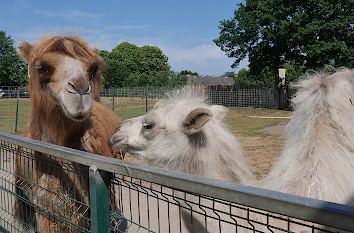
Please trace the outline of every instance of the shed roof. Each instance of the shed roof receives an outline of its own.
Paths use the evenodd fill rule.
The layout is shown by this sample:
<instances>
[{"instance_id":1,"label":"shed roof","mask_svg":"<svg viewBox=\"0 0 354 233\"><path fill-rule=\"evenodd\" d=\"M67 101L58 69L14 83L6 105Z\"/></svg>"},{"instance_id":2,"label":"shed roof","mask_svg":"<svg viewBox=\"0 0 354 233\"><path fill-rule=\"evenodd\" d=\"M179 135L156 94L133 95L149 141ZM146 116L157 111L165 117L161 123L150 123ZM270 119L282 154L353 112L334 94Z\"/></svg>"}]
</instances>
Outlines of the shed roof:
<instances>
[{"instance_id":1,"label":"shed roof","mask_svg":"<svg viewBox=\"0 0 354 233\"><path fill-rule=\"evenodd\" d=\"M231 86L235 84L234 79L231 77L227 77L209 76L197 76L187 75L187 84L190 84L194 81L196 84L206 86L216 86L220 85L224 86L228 85Z\"/></svg>"}]
</instances>

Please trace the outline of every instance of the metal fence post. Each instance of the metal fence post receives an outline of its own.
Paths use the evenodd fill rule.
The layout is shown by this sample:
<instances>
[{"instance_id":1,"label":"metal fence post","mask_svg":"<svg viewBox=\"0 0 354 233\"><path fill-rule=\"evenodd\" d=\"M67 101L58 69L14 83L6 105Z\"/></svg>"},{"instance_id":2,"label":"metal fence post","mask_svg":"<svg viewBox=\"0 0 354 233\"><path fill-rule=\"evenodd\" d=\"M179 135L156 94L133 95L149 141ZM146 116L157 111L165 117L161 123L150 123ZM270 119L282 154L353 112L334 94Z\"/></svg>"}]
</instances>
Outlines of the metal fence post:
<instances>
[{"instance_id":1,"label":"metal fence post","mask_svg":"<svg viewBox=\"0 0 354 233\"><path fill-rule=\"evenodd\" d=\"M114 109L115 105L114 107L115 103L114 101L115 93L115 89L113 88L110 90L113 92L112 95L112 110L114 113Z\"/></svg>"},{"instance_id":2,"label":"metal fence post","mask_svg":"<svg viewBox=\"0 0 354 233\"><path fill-rule=\"evenodd\" d=\"M91 221L92 219L91 226L91 232L100 233L107 233L109 229L110 225L109 190L102 178L96 166L90 166L89 171L89 179L90 201L90 205Z\"/></svg>"},{"instance_id":3,"label":"metal fence post","mask_svg":"<svg viewBox=\"0 0 354 233\"><path fill-rule=\"evenodd\" d=\"M146 112L148 112L148 95L146 90L145 92L145 102Z\"/></svg>"},{"instance_id":4,"label":"metal fence post","mask_svg":"<svg viewBox=\"0 0 354 233\"><path fill-rule=\"evenodd\" d=\"M18 119L19 102L20 94L20 87L18 87L17 90L17 97L16 112L15 127L15 133L17 133Z\"/></svg>"},{"instance_id":5,"label":"metal fence post","mask_svg":"<svg viewBox=\"0 0 354 233\"><path fill-rule=\"evenodd\" d=\"M240 97L241 93L240 89L238 89L238 105L237 103L238 109L238 114L240 114L240 109L241 99L241 95Z\"/></svg>"},{"instance_id":6,"label":"metal fence post","mask_svg":"<svg viewBox=\"0 0 354 233\"><path fill-rule=\"evenodd\" d=\"M254 89L254 100L253 109L253 113L257 112L256 111L256 105L258 90L256 89Z\"/></svg>"}]
</instances>

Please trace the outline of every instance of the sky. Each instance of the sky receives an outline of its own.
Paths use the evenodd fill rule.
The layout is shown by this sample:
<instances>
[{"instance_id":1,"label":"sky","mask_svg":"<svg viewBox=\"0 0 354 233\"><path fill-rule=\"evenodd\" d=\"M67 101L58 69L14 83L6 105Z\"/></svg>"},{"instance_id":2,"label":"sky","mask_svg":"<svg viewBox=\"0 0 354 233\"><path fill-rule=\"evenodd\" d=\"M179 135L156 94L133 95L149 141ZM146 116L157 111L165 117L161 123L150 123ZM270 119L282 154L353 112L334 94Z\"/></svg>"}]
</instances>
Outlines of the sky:
<instances>
[{"instance_id":1,"label":"sky","mask_svg":"<svg viewBox=\"0 0 354 233\"><path fill-rule=\"evenodd\" d=\"M169 0L146 0L84 1L74 0L70 1L64 0L59 1L39 0L0 0L0 28L13 38L15 42L24 41L34 43L44 35L53 34L76 34L82 37L92 47L96 47L102 50L110 51L121 42L128 42L140 46L147 45L158 46L169 59L169 64L174 71L189 70L197 72L201 75L221 75L228 71L237 71L242 68L247 68L248 62L243 60L235 70L230 67L235 59L227 57L212 40L218 38L220 21L226 19L231 19L238 3L244 0L181 0L177 1Z\"/></svg>"}]
</instances>

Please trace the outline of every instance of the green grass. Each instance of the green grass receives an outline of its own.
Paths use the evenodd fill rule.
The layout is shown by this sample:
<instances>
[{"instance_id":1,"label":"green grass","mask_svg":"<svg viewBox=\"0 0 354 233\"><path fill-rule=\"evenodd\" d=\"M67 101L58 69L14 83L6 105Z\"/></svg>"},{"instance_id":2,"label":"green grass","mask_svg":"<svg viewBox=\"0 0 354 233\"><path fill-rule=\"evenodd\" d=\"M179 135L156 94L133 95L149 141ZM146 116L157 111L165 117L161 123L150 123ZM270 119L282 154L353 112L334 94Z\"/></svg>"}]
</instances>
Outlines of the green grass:
<instances>
[{"instance_id":1,"label":"green grass","mask_svg":"<svg viewBox=\"0 0 354 233\"><path fill-rule=\"evenodd\" d=\"M16 111L17 99L0 99L0 131L4 132L13 133L14 135L15 131L16 115ZM29 120L30 112L30 108L31 108L29 99L20 99L19 104L18 112L17 133L15 134L22 135L25 128Z\"/></svg>"},{"instance_id":2,"label":"green grass","mask_svg":"<svg viewBox=\"0 0 354 233\"><path fill-rule=\"evenodd\" d=\"M139 98L115 98L114 107L114 112L119 118L123 120L135 117L142 115L146 113L146 106L145 99ZM0 131L15 134L16 111L17 99L13 98L9 99L0 99ZM17 135L22 135L26 126L28 123L31 110L30 99L20 99L19 104L18 118L17 127ZM100 99L104 105L111 110L113 110L112 98L104 98ZM148 110L152 109L158 100L156 99L148 100Z\"/></svg>"},{"instance_id":3,"label":"green grass","mask_svg":"<svg viewBox=\"0 0 354 233\"><path fill-rule=\"evenodd\" d=\"M253 136L260 136L265 137L268 135L258 130L274 125L287 120L281 119L265 119L249 118L250 115L254 115L253 108L242 108L240 114L238 114L237 108L231 108L225 119L229 128L234 134L239 135L252 137ZM119 118L123 120L135 117L140 116L146 113L146 103L144 98L135 98L114 98L114 112ZM0 99L0 131L11 133L15 133L16 105L18 100L14 99ZM18 129L16 134L22 135L25 128L29 120L31 106L30 105L30 99L20 99L19 105L18 122ZM261 116L265 115L270 116L287 116L291 114L287 112L268 109L256 109L256 115ZM101 102L108 108L113 110L113 105L112 98L102 97ZM148 110L154 109L153 108L158 99L148 99Z\"/></svg>"},{"instance_id":4,"label":"green grass","mask_svg":"<svg viewBox=\"0 0 354 233\"><path fill-rule=\"evenodd\" d=\"M293 113L290 112L271 109L257 109L255 113L251 112L253 113L241 112L239 115L235 109L231 109L227 115L225 120L230 130L235 134L248 137L253 137L257 136L266 137L269 135L268 134L258 131L264 128L274 126L282 122L287 122L289 119L278 119L276 118L272 119L250 118L249 115L266 116L289 116Z\"/></svg>"}]
</instances>

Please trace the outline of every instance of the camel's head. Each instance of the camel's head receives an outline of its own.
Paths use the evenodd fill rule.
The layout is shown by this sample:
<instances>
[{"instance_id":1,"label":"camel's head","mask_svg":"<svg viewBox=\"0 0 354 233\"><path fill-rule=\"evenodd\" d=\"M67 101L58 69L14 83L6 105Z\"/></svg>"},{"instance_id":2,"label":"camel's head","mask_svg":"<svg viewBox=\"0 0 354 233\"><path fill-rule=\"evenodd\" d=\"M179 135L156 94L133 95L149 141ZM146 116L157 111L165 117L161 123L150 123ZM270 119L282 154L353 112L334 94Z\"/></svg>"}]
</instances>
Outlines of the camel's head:
<instances>
[{"instance_id":1,"label":"camel's head","mask_svg":"<svg viewBox=\"0 0 354 233\"><path fill-rule=\"evenodd\" d=\"M189 98L177 99L164 103L145 115L124 121L116 131L116 133L112 136L111 141L117 149L134 154L138 154L148 161L155 162L166 163L175 158L181 159L180 157L186 154L194 154L195 150L207 150L208 142L208 137L212 135L215 124L221 124L216 122L222 120L227 112L227 108L217 105L210 106L197 99L197 102L194 96Z\"/></svg>"},{"instance_id":2,"label":"camel's head","mask_svg":"<svg viewBox=\"0 0 354 233\"><path fill-rule=\"evenodd\" d=\"M98 54L97 49L91 49L82 39L77 36L48 36L41 39L37 44L33 45L26 42L19 42L16 49L21 58L28 63L28 73L30 78L29 89L31 96L34 105L46 105L60 110L68 117L73 120L80 121L87 118L90 114L93 105L93 101L99 99L99 95L102 77L100 71L104 63Z\"/></svg>"}]
</instances>

